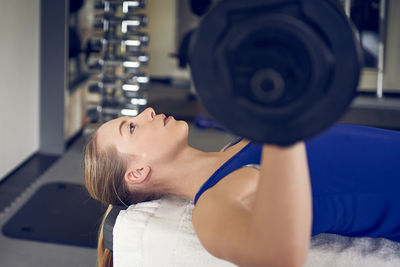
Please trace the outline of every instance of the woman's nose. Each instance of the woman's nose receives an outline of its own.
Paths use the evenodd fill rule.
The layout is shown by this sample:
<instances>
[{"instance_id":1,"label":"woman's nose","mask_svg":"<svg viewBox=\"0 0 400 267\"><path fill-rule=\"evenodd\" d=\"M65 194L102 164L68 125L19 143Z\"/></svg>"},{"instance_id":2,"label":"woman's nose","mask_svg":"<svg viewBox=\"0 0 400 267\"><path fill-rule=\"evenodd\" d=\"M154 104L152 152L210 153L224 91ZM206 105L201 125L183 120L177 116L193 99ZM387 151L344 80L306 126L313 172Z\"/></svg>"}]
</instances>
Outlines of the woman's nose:
<instances>
[{"instance_id":1,"label":"woman's nose","mask_svg":"<svg viewBox=\"0 0 400 267\"><path fill-rule=\"evenodd\" d=\"M155 109L148 107L150 108L145 109L145 111L143 112L145 115L145 117L151 120L153 120L155 118L156 114L154 110Z\"/></svg>"}]
</instances>

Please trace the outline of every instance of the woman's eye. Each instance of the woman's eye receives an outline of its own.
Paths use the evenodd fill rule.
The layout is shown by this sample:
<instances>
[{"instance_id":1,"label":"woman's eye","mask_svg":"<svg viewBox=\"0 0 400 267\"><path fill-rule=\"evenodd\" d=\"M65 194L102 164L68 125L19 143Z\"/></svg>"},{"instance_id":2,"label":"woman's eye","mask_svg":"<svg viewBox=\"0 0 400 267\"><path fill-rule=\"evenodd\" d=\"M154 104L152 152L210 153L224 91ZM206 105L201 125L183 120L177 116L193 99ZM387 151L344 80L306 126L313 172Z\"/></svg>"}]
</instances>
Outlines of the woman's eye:
<instances>
[{"instance_id":1,"label":"woman's eye","mask_svg":"<svg viewBox=\"0 0 400 267\"><path fill-rule=\"evenodd\" d=\"M133 123L130 123L129 126L129 130L131 134L134 132L135 126Z\"/></svg>"}]
</instances>

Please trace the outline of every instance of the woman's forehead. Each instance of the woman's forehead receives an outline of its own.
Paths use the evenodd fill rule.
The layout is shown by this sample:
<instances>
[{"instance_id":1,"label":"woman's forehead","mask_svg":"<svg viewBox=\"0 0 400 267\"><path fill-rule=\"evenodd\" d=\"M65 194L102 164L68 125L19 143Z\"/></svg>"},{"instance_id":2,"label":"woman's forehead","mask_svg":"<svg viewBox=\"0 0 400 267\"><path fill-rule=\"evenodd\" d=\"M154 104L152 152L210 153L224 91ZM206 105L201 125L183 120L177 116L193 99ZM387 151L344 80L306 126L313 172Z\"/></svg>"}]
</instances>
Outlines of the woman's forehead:
<instances>
[{"instance_id":1,"label":"woman's forehead","mask_svg":"<svg viewBox=\"0 0 400 267\"><path fill-rule=\"evenodd\" d=\"M113 128L117 128L117 130L122 121L125 121L131 119L131 120L134 118L125 116L123 117L119 117L115 119L109 121L103 124L99 129L103 128L107 130L112 130Z\"/></svg>"},{"instance_id":2,"label":"woman's forehead","mask_svg":"<svg viewBox=\"0 0 400 267\"><path fill-rule=\"evenodd\" d=\"M118 119L114 119L106 122L99 127L98 132L101 133L106 132L112 130L112 128L116 127L118 123L120 120L120 118L116 118Z\"/></svg>"},{"instance_id":3,"label":"woman's forehead","mask_svg":"<svg viewBox=\"0 0 400 267\"><path fill-rule=\"evenodd\" d=\"M128 119L128 117L119 117L119 118L111 120L101 125L97 131L97 143L100 147L104 147L110 144L115 137L119 136L119 126L121 122Z\"/></svg>"}]
</instances>

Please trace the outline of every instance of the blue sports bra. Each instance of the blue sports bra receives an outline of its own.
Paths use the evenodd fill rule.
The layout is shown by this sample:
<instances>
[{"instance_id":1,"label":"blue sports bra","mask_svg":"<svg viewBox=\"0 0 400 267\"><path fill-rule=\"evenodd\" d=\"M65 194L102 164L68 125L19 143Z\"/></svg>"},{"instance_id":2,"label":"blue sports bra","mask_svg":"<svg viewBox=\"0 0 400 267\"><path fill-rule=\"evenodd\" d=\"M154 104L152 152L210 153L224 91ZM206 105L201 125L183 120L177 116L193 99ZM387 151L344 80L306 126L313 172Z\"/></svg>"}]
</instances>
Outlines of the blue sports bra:
<instances>
[{"instance_id":1,"label":"blue sports bra","mask_svg":"<svg viewBox=\"0 0 400 267\"><path fill-rule=\"evenodd\" d=\"M194 200L195 206L200 196L207 190L212 187L219 182L219 181L230 173L244 166L249 166L254 167L260 164L261 155L262 147L261 145L250 142L243 148L237 153L227 161L215 172L212 175L201 187L197 193ZM243 138L239 137L228 146L224 150L224 151L230 147L240 142Z\"/></svg>"}]
</instances>

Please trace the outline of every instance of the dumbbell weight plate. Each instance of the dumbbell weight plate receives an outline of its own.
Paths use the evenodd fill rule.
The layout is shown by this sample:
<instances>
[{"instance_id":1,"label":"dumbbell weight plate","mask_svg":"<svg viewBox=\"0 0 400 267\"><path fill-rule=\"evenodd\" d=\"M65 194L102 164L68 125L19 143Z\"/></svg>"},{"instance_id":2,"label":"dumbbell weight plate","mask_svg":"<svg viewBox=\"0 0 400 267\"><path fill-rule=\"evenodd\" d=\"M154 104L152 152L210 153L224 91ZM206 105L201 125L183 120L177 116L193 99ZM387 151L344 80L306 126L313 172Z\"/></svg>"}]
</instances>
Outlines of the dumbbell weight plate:
<instances>
[{"instance_id":1,"label":"dumbbell weight plate","mask_svg":"<svg viewBox=\"0 0 400 267\"><path fill-rule=\"evenodd\" d=\"M323 131L339 119L347 109L355 94L359 78L361 63L361 49L352 27L342 10L331 1L313 0L288 0L284 1L272 0L254 0L248 1L230 0L220 2L204 17L191 42L190 53L190 60L192 75L197 91L205 106L214 118L236 134L260 142L286 146L301 140L308 139Z\"/></svg>"}]
</instances>

